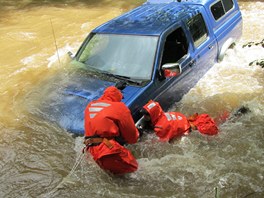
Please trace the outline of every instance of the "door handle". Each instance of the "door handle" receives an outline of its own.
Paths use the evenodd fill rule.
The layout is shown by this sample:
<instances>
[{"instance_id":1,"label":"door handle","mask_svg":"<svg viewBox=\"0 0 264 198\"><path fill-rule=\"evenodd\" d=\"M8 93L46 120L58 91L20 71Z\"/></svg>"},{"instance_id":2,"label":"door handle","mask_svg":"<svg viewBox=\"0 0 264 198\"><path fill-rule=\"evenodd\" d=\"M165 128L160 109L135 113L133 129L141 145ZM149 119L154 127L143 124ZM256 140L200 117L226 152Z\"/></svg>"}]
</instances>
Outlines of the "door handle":
<instances>
[{"instance_id":1,"label":"door handle","mask_svg":"<svg viewBox=\"0 0 264 198\"><path fill-rule=\"evenodd\" d=\"M191 60L189 63L190 68L191 67L195 65L196 61L195 60Z\"/></svg>"},{"instance_id":2,"label":"door handle","mask_svg":"<svg viewBox=\"0 0 264 198\"><path fill-rule=\"evenodd\" d=\"M209 45L208 48L208 49L212 49L214 46L213 45Z\"/></svg>"}]
</instances>

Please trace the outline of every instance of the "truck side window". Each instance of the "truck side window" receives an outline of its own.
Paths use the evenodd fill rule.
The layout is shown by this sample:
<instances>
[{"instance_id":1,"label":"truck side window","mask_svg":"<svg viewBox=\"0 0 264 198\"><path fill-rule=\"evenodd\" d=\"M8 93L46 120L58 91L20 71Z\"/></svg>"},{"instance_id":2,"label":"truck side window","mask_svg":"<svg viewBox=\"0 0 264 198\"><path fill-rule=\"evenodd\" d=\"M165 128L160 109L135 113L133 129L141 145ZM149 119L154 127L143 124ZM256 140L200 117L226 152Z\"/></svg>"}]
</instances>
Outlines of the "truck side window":
<instances>
[{"instance_id":1,"label":"truck side window","mask_svg":"<svg viewBox=\"0 0 264 198\"><path fill-rule=\"evenodd\" d=\"M194 46L197 47L204 42L207 38L208 32L203 18L201 14L199 14L191 18L187 23L187 25L192 35L193 40L194 42Z\"/></svg>"},{"instance_id":2,"label":"truck side window","mask_svg":"<svg viewBox=\"0 0 264 198\"><path fill-rule=\"evenodd\" d=\"M187 40L182 28L177 28L177 29L167 36L165 44L161 63L162 65L166 63L175 63L185 55L187 54L188 49Z\"/></svg>"},{"instance_id":3,"label":"truck side window","mask_svg":"<svg viewBox=\"0 0 264 198\"><path fill-rule=\"evenodd\" d=\"M215 20L217 20L223 16L224 16L226 12L227 12L231 9L232 9L234 4L232 0L221 0L217 2L211 6L211 11L213 15Z\"/></svg>"},{"instance_id":4,"label":"truck side window","mask_svg":"<svg viewBox=\"0 0 264 198\"><path fill-rule=\"evenodd\" d=\"M224 6L225 12L227 12L231 9L232 9L234 4L233 1L234 0L222 0Z\"/></svg>"}]
</instances>

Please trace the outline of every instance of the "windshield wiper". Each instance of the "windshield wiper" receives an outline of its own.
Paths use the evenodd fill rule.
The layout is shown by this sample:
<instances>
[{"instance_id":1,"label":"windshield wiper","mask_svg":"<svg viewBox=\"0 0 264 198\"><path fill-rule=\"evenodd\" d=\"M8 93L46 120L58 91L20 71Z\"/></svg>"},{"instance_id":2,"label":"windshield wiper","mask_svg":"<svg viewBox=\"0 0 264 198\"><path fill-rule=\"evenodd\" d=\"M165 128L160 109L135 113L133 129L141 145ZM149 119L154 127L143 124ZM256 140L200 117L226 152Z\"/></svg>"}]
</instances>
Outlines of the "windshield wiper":
<instances>
[{"instance_id":1,"label":"windshield wiper","mask_svg":"<svg viewBox=\"0 0 264 198\"><path fill-rule=\"evenodd\" d=\"M139 85L142 83L142 80L137 80L129 78L131 77L119 75L110 73L110 72L103 71L102 73L101 71L101 73L111 77L118 78L116 79L122 80L128 83L131 83Z\"/></svg>"}]
</instances>

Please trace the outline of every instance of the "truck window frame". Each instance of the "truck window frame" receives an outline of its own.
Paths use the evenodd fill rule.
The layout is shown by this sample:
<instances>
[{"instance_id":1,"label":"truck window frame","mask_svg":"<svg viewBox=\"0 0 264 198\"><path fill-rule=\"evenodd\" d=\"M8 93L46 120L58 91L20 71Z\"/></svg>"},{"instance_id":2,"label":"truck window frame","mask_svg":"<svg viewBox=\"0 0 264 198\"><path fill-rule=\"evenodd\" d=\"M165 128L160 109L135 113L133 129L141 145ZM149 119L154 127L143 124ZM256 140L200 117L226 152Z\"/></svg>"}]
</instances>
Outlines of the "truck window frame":
<instances>
[{"instance_id":1,"label":"truck window frame","mask_svg":"<svg viewBox=\"0 0 264 198\"><path fill-rule=\"evenodd\" d=\"M198 13L198 14L194 16L190 19L187 22L187 26L191 34L195 49L196 48L198 47L207 40L208 36L208 29L206 25L205 21L201 13Z\"/></svg>"},{"instance_id":2,"label":"truck window frame","mask_svg":"<svg viewBox=\"0 0 264 198\"><path fill-rule=\"evenodd\" d=\"M179 62L179 60L183 58L188 52L188 46L187 37L182 27L180 26L181 27L177 27L176 29L166 36L166 40L164 44L163 51L161 59L161 65L168 63L174 63Z\"/></svg>"}]
</instances>

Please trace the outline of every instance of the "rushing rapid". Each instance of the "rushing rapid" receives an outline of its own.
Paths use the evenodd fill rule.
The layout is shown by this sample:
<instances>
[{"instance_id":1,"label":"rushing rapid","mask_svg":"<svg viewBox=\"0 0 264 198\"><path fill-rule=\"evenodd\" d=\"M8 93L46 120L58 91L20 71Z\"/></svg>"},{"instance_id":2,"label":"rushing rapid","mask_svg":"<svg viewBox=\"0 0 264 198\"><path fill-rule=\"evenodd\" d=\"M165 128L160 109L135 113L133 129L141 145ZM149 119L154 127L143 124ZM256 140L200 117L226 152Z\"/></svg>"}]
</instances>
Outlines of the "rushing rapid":
<instances>
[{"instance_id":1,"label":"rushing rapid","mask_svg":"<svg viewBox=\"0 0 264 198\"><path fill-rule=\"evenodd\" d=\"M264 58L264 48L263 43L264 27L263 2L249 2L239 1L243 19L243 37L234 49L230 49L222 62L216 64L181 101L172 106L171 111L179 111L187 115L195 113L207 113L217 119L229 112L230 116L225 122L219 121L220 134L216 136L210 137L201 135L196 131L171 143L161 143L153 133L144 134L140 142L128 146L139 162L139 171L122 177L114 177L101 170L89 156L84 156L81 151L83 147L83 137L74 137L53 123L42 118L45 113L40 109L46 98L54 98L54 103L50 104L51 109L57 101L52 89L61 89L71 74L67 65L68 59L67 51L76 52L79 46L91 29L104 22L144 2L120 1L111 2L106 0L96 2L88 1L45 1L38 3L34 1L0 1L0 36L1 40L0 59L1 67L0 102L0 197L7 197L160 197L255 197L264 197L264 161L263 157L264 123L264 68L257 62ZM250 109L247 113L236 119L232 116L241 106ZM55 75L60 77L54 80Z\"/></svg>"}]
</instances>

